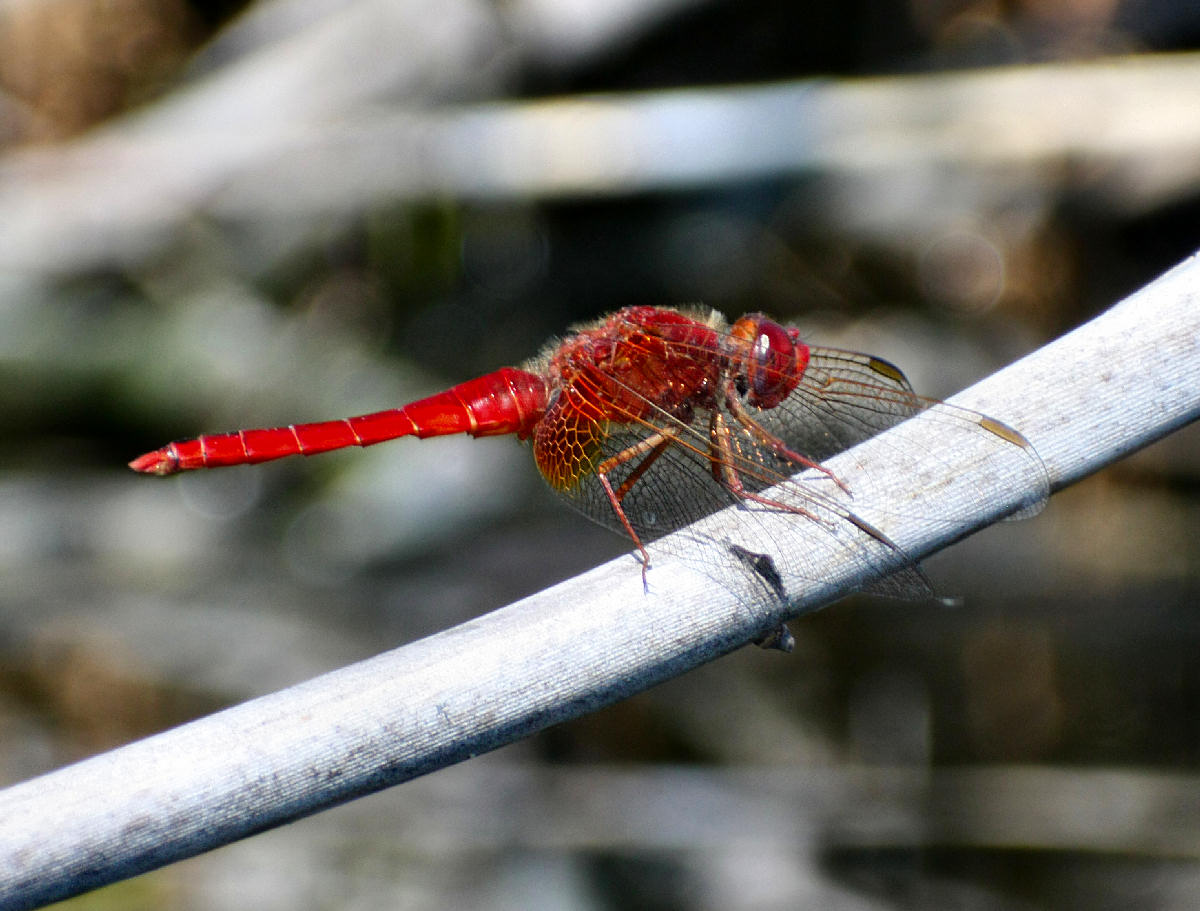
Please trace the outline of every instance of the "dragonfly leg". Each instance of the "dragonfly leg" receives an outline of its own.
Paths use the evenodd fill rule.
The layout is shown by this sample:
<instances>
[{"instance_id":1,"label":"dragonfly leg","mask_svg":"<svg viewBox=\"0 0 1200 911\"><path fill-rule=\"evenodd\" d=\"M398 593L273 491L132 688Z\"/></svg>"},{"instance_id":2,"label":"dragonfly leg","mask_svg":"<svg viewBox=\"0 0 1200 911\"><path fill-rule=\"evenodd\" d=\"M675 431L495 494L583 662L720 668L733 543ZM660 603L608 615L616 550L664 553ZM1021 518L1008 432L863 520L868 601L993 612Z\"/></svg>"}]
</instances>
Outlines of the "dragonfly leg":
<instances>
[{"instance_id":1,"label":"dragonfly leg","mask_svg":"<svg viewBox=\"0 0 1200 911\"><path fill-rule=\"evenodd\" d=\"M649 565L649 556L642 541L630 522L621 504L628 492L669 446L676 442L674 437L659 431L603 461L596 469L597 476L607 495L617 517L642 556L642 575L644 589L648 590L647 573ZM608 476L612 470L627 462L643 456L642 461L637 464L620 486L614 489Z\"/></svg>"},{"instance_id":2,"label":"dragonfly leg","mask_svg":"<svg viewBox=\"0 0 1200 911\"><path fill-rule=\"evenodd\" d=\"M766 430L745 410L737 396L732 394L732 389L726 396L726 403L730 412L745 429L777 455L803 467L816 470L824 474L848 495L852 495L848 486L829 469L823 465L791 449L780 439Z\"/></svg>"},{"instance_id":3,"label":"dragonfly leg","mask_svg":"<svg viewBox=\"0 0 1200 911\"><path fill-rule=\"evenodd\" d=\"M719 463L722 476L716 479L722 483L738 498L755 502L768 507L799 515L824 524L832 524L802 507L777 501L745 490L737 473L733 468L733 451L729 431L721 413L713 413L710 431L718 452L713 459L715 474ZM837 514L894 553L904 558L910 571L914 572L919 582L929 591L933 591L920 569L910 561L898 545L883 532L851 511L838 508ZM763 572L758 561L750 566L773 587L777 584L782 591L782 582L772 562L768 572ZM755 554L735 545L736 555L745 562L744 554L748 554L757 561L763 559L770 561L770 557L762 554ZM844 485L834 475L829 476L845 489ZM821 465L814 466L824 471Z\"/></svg>"},{"instance_id":4,"label":"dragonfly leg","mask_svg":"<svg viewBox=\"0 0 1200 911\"><path fill-rule=\"evenodd\" d=\"M710 420L710 435L716 452L710 456L713 466L714 477L739 500L754 502L772 508L798 515L818 522L822 521L816 514L797 505L784 503L752 492L745 488L738 473L734 468L735 458L730 432L723 415L719 412L714 411Z\"/></svg>"}]
</instances>

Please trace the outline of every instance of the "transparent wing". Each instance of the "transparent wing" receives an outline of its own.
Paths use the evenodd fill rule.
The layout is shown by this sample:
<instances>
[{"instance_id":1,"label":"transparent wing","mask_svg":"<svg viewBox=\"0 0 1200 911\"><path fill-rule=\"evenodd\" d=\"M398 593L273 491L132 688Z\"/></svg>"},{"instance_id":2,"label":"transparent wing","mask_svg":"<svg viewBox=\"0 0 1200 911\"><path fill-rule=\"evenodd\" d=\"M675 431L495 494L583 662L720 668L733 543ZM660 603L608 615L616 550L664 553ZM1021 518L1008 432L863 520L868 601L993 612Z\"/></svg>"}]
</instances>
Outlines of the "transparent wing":
<instances>
[{"instance_id":1,"label":"transparent wing","mask_svg":"<svg viewBox=\"0 0 1200 911\"><path fill-rule=\"evenodd\" d=\"M785 442L792 450L816 462L821 462L900 423L933 403L917 395L900 370L888 362L872 356L838 349L811 347L808 367L795 390L776 407L767 409L748 408L762 427Z\"/></svg>"}]
</instances>

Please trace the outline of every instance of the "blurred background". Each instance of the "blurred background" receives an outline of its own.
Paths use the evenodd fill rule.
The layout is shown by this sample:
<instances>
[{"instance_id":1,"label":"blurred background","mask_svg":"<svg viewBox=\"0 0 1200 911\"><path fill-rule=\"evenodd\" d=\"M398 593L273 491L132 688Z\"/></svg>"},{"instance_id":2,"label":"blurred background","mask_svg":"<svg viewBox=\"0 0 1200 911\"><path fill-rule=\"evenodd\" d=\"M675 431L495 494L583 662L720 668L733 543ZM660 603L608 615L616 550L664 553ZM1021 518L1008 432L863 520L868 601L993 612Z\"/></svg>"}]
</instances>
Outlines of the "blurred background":
<instances>
[{"instance_id":1,"label":"blurred background","mask_svg":"<svg viewBox=\"0 0 1200 911\"><path fill-rule=\"evenodd\" d=\"M1096 314L1200 247L1200 6L1175 0L820 0L810 3L714 0L343 0L3 0L0 24L0 784L9 784L451 626L630 550L626 542L575 515L544 488L526 448L511 439L416 441L161 481L132 475L126 461L175 437L378 411L531 355L568 325L632 304L706 303L732 316L759 309L800 325L813 341L862 349L898 362L922 392L943 398ZM616 706L427 778L73 901L74 908L977 909L1194 908L1200 884L1200 437L1193 426L1055 497L1040 517L991 529L929 561L933 582L963 607L853 597L796 624L794 655L745 650Z\"/></svg>"}]
</instances>

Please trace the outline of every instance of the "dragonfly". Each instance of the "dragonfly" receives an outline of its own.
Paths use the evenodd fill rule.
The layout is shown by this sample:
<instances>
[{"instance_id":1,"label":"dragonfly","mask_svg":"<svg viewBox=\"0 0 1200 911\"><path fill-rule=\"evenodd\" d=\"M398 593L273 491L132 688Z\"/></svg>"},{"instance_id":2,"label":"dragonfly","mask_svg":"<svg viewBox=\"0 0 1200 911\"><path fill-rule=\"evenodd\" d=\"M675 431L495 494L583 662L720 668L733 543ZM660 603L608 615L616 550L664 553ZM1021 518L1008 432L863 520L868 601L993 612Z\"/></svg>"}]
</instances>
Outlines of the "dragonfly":
<instances>
[{"instance_id":1,"label":"dragonfly","mask_svg":"<svg viewBox=\"0 0 1200 911\"><path fill-rule=\"evenodd\" d=\"M643 584L651 561L645 544L733 503L759 507L818 522L838 521L909 563L885 534L840 503L830 489L850 497L849 487L822 462L932 407L959 427L1041 465L1033 446L1015 429L993 418L917 395L900 369L878 356L805 344L798 329L753 312L730 323L717 311L633 305L573 330L521 367L504 367L398 408L337 420L215 434L170 443L129 463L136 472L165 476L184 471L262 462L298 454L307 456L352 446L363 447L406 436L422 438L463 433L476 437L514 435L531 443L535 464L548 484L590 518L627 536L641 557ZM734 544L733 551L746 565L765 566L756 555ZM778 590L773 564L762 576ZM792 478L803 471L810 480L802 483Z\"/></svg>"}]
</instances>

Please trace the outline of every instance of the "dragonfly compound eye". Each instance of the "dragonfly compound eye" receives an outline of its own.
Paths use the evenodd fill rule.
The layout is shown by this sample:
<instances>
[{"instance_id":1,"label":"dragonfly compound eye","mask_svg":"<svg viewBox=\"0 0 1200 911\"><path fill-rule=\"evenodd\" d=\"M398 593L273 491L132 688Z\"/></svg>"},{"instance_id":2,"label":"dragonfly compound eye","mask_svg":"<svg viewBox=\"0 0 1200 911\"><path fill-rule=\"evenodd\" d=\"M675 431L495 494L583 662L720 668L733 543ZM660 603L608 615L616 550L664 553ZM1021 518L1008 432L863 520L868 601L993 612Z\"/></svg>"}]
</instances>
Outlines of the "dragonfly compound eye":
<instances>
[{"instance_id":1,"label":"dragonfly compound eye","mask_svg":"<svg viewBox=\"0 0 1200 911\"><path fill-rule=\"evenodd\" d=\"M739 389L744 385L749 404L762 408L773 408L794 390L799 378L797 367L797 348L784 328L775 322L760 316L741 320L733 327L733 335L749 349L744 349L740 358Z\"/></svg>"}]
</instances>

